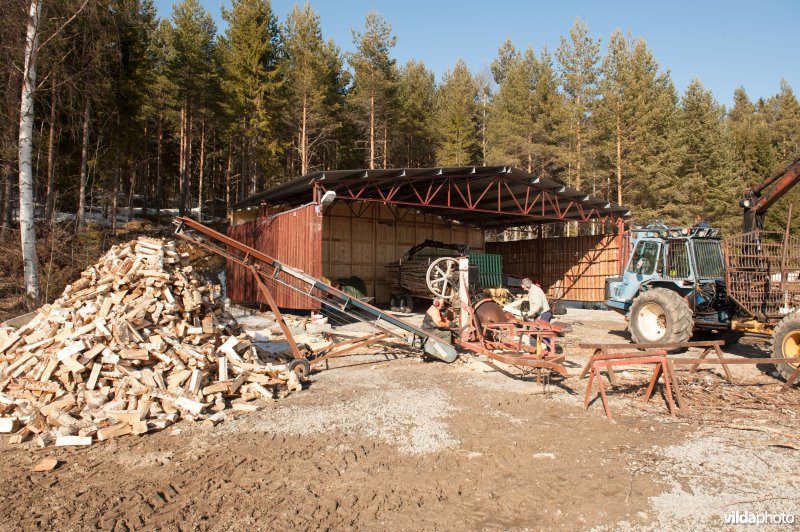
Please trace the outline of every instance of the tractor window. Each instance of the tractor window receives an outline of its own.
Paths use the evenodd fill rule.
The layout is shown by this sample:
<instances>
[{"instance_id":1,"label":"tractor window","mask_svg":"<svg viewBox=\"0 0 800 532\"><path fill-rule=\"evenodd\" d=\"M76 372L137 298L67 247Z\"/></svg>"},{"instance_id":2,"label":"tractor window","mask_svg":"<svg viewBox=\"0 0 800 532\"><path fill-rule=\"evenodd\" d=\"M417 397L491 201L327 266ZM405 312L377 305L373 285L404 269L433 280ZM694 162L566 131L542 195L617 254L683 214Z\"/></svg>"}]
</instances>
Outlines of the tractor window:
<instances>
[{"instance_id":1,"label":"tractor window","mask_svg":"<svg viewBox=\"0 0 800 532\"><path fill-rule=\"evenodd\" d=\"M677 240L679 241L671 241L667 243L666 259L667 265L666 278L675 279L684 279L690 277L690 268L688 251L685 241Z\"/></svg>"},{"instance_id":2,"label":"tractor window","mask_svg":"<svg viewBox=\"0 0 800 532\"><path fill-rule=\"evenodd\" d=\"M658 259L659 246L658 242L646 241L638 243L630 262L628 266L628 271L636 274L649 275L653 273Z\"/></svg>"},{"instance_id":3,"label":"tractor window","mask_svg":"<svg viewBox=\"0 0 800 532\"><path fill-rule=\"evenodd\" d=\"M721 248L719 241L713 240L695 240L693 244L695 253L695 259L699 277L708 279L713 278L720 278L724 277L724 268Z\"/></svg>"}]
</instances>

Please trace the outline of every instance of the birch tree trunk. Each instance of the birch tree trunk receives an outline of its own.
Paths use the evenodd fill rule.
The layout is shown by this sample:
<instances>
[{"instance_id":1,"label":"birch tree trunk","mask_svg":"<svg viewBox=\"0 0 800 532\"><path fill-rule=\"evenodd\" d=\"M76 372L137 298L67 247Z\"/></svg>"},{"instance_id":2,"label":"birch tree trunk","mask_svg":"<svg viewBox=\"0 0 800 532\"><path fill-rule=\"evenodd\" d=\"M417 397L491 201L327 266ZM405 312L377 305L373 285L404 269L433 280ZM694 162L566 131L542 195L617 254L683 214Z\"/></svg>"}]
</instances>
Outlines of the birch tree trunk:
<instances>
[{"instance_id":1,"label":"birch tree trunk","mask_svg":"<svg viewBox=\"0 0 800 532\"><path fill-rule=\"evenodd\" d=\"M81 165L80 170L78 208L76 215L76 227L78 231L82 230L84 226L86 192L86 188L88 183L88 159L89 137L90 102L88 96L84 106L82 132Z\"/></svg>"},{"instance_id":2,"label":"birch tree trunk","mask_svg":"<svg viewBox=\"0 0 800 532\"><path fill-rule=\"evenodd\" d=\"M36 84L36 62L38 50L39 22L41 11L41 0L31 0L27 22L23 77L20 108L19 148L20 226L20 234L24 271L24 280L26 292L31 299L38 300L40 293L34 217L34 200L32 158L34 115L34 100Z\"/></svg>"}]
</instances>

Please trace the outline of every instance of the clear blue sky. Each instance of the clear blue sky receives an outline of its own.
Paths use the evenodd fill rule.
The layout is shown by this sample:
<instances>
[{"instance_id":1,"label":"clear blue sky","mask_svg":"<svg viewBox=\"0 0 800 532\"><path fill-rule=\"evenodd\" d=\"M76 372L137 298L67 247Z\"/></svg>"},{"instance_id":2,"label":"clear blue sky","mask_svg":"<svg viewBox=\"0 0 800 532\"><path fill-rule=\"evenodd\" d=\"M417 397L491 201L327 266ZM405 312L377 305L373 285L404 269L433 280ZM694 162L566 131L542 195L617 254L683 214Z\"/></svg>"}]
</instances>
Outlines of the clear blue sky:
<instances>
[{"instance_id":1,"label":"clear blue sky","mask_svg":"<svg viewBox=\"0 0 800 532\"><path fill-rule=\"evenodd\" d=\"M753 100L778 93L781 78L787 79L796 94L800 93L800 45L792 28L800 18L800 0L721 1L694 0L638 1L586 0L567 2L552 1L398 0L316 0L310 4L320 14L325 38L333 38L344 51L352 49L351 28L361 29L367 12L376 10L391 23L398 39L394 54L400 64L411 58L422 60L439 77L461 57L473 71L487 68L504 39L509 36L519 49L532 45L537 52L545 45L553 52L578 16L588 24L593 37L601 37L604 46L610 33L617 28L646 40L662 69L669 69L680 94L695 76L712 91L719 102L730 106L734 89L742 85ZM296 0L272 0L273 9L282 22ZM223 30L224 24L220 16L220 0L201 0ZM155 0L160 16L169 16L173 0Z\"/></svg>"}]
</instances>

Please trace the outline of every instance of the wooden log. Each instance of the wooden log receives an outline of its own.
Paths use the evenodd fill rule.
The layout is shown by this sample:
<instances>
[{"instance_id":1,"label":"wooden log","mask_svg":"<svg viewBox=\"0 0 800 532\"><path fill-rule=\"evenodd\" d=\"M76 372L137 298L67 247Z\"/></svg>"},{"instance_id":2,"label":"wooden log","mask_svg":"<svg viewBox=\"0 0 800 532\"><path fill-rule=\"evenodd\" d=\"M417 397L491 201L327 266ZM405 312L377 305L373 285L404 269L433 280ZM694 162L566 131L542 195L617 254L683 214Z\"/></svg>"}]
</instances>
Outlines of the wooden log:
<instances>
[{"instance_id":1,"label":"wooden log","mask_svg":"<svg viewBox=\"0 0 800 532\"><path fill-rule=\"evenodd\" d=\"M98 440L103 441L112 438L133 433L132 432L132 427L130 423L124 422L109 427L98 430L97 435Z\"/></svg>"},{"instance_id":2,"label":"wooden log","mask_svg":"<svg viewBox=\"0 0 800 532\"><path fill-rule=\"evenodd\" d=\"M70 446L87 446L92 444L92 437L86 436L63 436L59 435L56 439L55 445L59 447Z\"/></svg>"},{"instance_id":3,"label":"wooden log","mask_svg":"<svg viewBox=\"0 0 800 532\"><path fill-rule=\"evenodd\" d=\"M206 408L206 404L191 400L185 397L179 397L175 402L175 406L182 409L186 410L194 414L200 414Z\"/></svg>"},{"instance_id":4,"label":"wooden log","mask_svg":"<svg viewBox=\"0 0 800 532\"><path fill-rule=\"evenodd\" d=\"M40 413L44 416L47 417L58 411L66 411L76 404L75 397L71 394L67 394L62 397L44 406L40 409Z\"/></svg>"},{"instance_id":5,"label":"wooden log","mask_svg":"<svg viewBox=\"0 0 800 532\"><path fill-rule=\"evenodd\" d=\"M31 428L26 426L21 429L20 431L15 434L12 434L9 438L9 444L19 444L24 442L30 438L34 433L34 432Z\"/></svg>"},{"instance_id":6,"label":"wooden log","mask_svg":"<svg viewBox=\"0 0 800 532\"><path fill-rule=\"evenodd\" d=\"M52 457L48 457L43 459L31 468L31 472L47 472L51 471L57 467L59 463L59 459Z\"/></svg>"},{"instance_id":7,"label":"wooden log","mask_svg":"<svg viewBox=\"0 0 800 532\"><path fill-rule=\"evenodd\" d=\"M85 350L87 347L84 341L80 340L71 343L67 346L63 348L56 353L56 357L58 360L63 362L64 360Z\"/></svg>"},{"instance_id":8,"label":"wooden log","mask_svg":"<svg viewBox=\"0 0 800 532\"><path fill-rule=\"evenodd\" d=\"M228 393L231 385L230 381L224 381L211 384L207 386L202 389L202 395L207 396L222 392Z\"/></svg>"},{"instance_id":9,"label":"wooden log","mask_svg":"<svg viewBox=\"0 0 800 532\"><path fill-rule=\"evenodd\" d=\"M191 395L196 396L200 392L200 388L202 383L202 374L199 369L192 370L191 378L188 385L187 392Z\"/></svg>"},{"instance_id":10,"label":"wooden log","mask_svg":"<svg viewBox=\"0 0 800 532\"><path fill-rule=\"evenodd\" d=\"M149 360L149 355L147 349L136 348L138 349L120 349L119 354L120 358L131 360Z\"/></svg>"},{"instance_id":11,"label":"wooden log","mask_svg":"<svg viewBox=\"0 0 800 532\"><path fill-rule=\"evenodd\" d=\"M93 362L91 372L88 380L86 384L86 390L93 390L96 386L100 372L102 368L102 362Z\"/></svg>"},{"instance_id":12,"label":"wooden log","mask_svg":"<svg viewBox=\"0 0 800 532\"><path fill-rule=\"evenodd\" d=\"M141 419L141 413L138 409L136 410L111 410L107 412L108 417L115 420L131 424Z\"/></svg>"},{"instance_id":13,"label":"wooden log","mask_svg":"<svg viewBox=\"0 0 800 532\"><path fill-rule=\"evenodd\" d=\"M246 412L254 412L259 410L263 407L253 403L233 403L231 408L235 411Z\"/></svg>"},{"instance_id":14,"label":"wooden log","mask_svg":"<svg viewBox=\"0 0 800 532\"><path fill-rule=\"evenodd\" d=\"M268 390L261 385L257 383L249 383L249 388L254 391L260 395L265 399L271 401L274 399L274 394L272 391Z\"/></svg>"},{"instance_id":15,"label":"wooden log","mask_svg":"<svg viewBox=\"0 0 800 532\"><path fill-rule=\"evenodd\" d=\"M4 417L0 417L0 433L9 433L16 432L19 428L19 420L16 418Z\"/></svg>"},{"instance_id":16,"label":"wooden log","mask_svg":"<svg viewBox=\"0 0 800 532\"><path fill-rule=\"evenodd\" d=\"M228 375L227 360L224 356L222 357L218 357L218 381L222 382L228 380Z\"/></svg>"}]
</instances>

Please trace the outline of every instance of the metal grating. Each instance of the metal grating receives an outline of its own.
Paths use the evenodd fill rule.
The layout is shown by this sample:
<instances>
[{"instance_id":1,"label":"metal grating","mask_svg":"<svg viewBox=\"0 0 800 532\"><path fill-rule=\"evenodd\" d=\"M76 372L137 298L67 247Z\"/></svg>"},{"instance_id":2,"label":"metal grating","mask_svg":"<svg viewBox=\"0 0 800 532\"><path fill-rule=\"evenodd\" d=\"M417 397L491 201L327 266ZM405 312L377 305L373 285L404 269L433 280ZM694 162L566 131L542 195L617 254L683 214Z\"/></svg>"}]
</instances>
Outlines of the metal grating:
<instances>
[{"instance_id":1,"label":"metal grating","mask_svg":"<svg viewBox=\"0 0 800 532\"><path fill-rule=\"evenodd\" d=\"M698 277L705 279L722 279L724 276L724 265L719 241L715 240L694 240L693 243L698 271Z\"/></svg>"},{"instance_id":2,"label":"metal grating","mask_svg":"<svg viewBox=\"0 0 800 532\"><path fill-rule=\"evenodd\" d=\"M667 252L666 256L667 268L664 276L669 279L685 279L690 277L691 273L689 261L689 257L686 240L676 240L667 242Z\"/></svg>"},{"instance_id":3,"label":"metal grating","mask_svg":"<svg viewBox=\"0 0 800 532\"><path fill-rule=\"evenodd\" d=\"M800 308L800 239L791 236L784 243L784 234L779 232L754 231L725 240L726 252L727 293L748 315L760 318L778 319L789 312Z\"/></svg>"}]
</instances>

